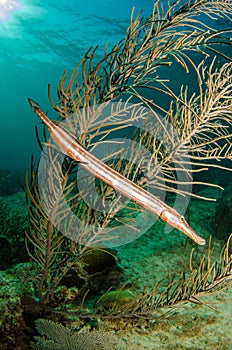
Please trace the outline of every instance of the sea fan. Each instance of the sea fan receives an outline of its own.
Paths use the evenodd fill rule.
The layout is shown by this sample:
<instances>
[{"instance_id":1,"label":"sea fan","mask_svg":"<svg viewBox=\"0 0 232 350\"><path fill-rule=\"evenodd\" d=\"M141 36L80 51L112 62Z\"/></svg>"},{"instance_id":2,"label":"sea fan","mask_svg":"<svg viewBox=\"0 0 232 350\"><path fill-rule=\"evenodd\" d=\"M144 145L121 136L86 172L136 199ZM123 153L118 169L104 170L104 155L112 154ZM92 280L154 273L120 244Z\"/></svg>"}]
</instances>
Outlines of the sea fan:
<instances>
[{"instance_id":1,"label":"sea fan","mask_svg":"<svg viewBox=\"0 0 232 350\"><path fill-rule=\"evenodd\" d=\"M216 18L226 18L229 22L231 13L231 1L202 0L178 1L168 5L167 9L157 0L150 16L144 19L140 15L134 19L132 14L130 24L123 39L109 51L105 50L103 58L97 61L97 49L90 48L75 68L69 79L63 74L58 87L58 101L53 104L49 86L49 96L52 106L59 116L57 123L68 125L70 131L77 134L79 142L93 152L101 145L105 145L106 152L101 154L103 160L114 169L140 186L155 192L158 196L167 191L182 195L192 195L191 186L198 183L205 184L200 180L195 180L195 175L213 167L231 170L232 151L231 147L232 101L232 64L224 49L230 47L229 30L217 30L212 26ZM31 219L31 230L27 234L28 250L37 274L36 282L40 300L47 302L52 291L59 283L68 268L84 254L88 246L108 241L117 227L126 229L132 240L136 238L141 226L136 226L136 218L141 209L138 205L125 202L122 196L104 184L79 171L82 187L78 188L74 177L81 166L64 155L61 162L55 144L46 138L46 146L43 150L44 169L40 173L32 167L31 172L31 179L27 181L26 189L28 200L28 208ZM192 93L179 82L179 88L172 89L162 76L163 66L168 71L172 64L177 64L186 71L195 71L195 79L198 84L196 92ZM212 60L208 68L205 58L213 52L228 62L218 67L216 61ZM128 147L123 146L121 142L129 136L133 145L127 155ZM117 137L119 131L125 133L118 142L114 142L115 149L109 147ZM159 99L153 100L158 96L167 97L167 106L163 107ZM79 225L74 225L73 216L70 220L70 211L79 218ZM67 237L74 241L68 240L59 233L68 228ZM221 163L226 159L229 163L227 168ZM139 222L149 222L147 217ZM76 267L81 269L81 261ZM199 65L200 54L203 60ZM137 121L140 127L134 127ZM140 154L144 148L148 151ZM211 186L218 185L206 183Z\"/></svg>"},{"instance_id":2,"label":"sea fan","mask_svg":"<svg viewBox=\"0 0 232 350\"><path fill-rule=\"evenodd\" d=\"M36 322L36 328L40 335L35 337L36 343L33 343L31 347L34 350L99 350L116 349L116 344L119 350L119 343L115 336L110 332L98 331L75 331L71 329L65 328L62 324L56 323L50 320L42 319L38 319Z\"/></svg>"}]
</instances>

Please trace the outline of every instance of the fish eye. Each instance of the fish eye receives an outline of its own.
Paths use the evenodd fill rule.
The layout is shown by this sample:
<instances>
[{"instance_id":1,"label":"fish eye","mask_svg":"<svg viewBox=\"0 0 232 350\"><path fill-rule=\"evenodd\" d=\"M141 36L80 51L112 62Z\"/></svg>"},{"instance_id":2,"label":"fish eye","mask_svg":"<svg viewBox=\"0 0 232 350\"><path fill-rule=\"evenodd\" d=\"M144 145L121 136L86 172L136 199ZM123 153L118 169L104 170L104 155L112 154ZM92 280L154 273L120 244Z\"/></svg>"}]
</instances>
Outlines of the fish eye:
<instances>
[{"instance_id":1,"label":"fish eye","mask_svg":"<svg viewBox=\"0 0 232 350\"><path fill-rule=\"evenodd\" d=\"M184 222L185 221L184 216L181 216L180 219L181 222Z\"/></svg>"}]
</instances>

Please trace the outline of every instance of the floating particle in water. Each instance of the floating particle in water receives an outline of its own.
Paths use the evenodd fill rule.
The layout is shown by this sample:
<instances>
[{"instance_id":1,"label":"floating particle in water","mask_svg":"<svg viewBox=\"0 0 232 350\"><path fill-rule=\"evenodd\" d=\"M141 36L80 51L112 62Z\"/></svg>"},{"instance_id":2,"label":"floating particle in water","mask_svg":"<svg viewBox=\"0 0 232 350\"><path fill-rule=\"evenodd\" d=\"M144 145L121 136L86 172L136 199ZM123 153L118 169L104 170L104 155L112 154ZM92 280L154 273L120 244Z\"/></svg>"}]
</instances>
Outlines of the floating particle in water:
<instances>
[{"instance_id":1,"label":"floating particle in water","mask_svg":"<svg viewBox=\"0 0 232 350\"><path fill-rule=\"evenodd\" d=\"M0 21L2 22L7 21L12 13L13 12L17 10L22 8L22 6L18 1L14 0L0 0Z\"/></svg>"}]
</instances>

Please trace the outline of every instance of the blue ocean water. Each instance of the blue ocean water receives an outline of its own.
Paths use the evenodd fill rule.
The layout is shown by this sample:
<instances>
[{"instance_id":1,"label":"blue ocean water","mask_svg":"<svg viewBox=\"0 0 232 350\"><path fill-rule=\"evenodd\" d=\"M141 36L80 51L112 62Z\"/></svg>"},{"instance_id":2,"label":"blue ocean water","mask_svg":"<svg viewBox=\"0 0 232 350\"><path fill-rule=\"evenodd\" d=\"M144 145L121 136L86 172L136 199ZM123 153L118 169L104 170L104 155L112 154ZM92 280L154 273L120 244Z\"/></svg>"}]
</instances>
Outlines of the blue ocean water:
<instances>
[{"instance_id":1,"label":"blue ocean water","mask_svg":"<svg viewBox=\"0 0 232 350\"><path fill-rule=\"evenodd\" d=\"M76 64L83 56L89 47L99 45L99 56L106 43L112 46L125 36L125 30L128 25L132 7L135 7L135 15L142 9L144 17L150 14L153 6L153 0L121 0L117 1L103 0L90 0L86 2L73 0L67 1L63 0L57 1L17 0L1 0L0 5L0 116L1 123L0 154L0 169L7 169L22 173L29 166L31 154L39 154L39 149L36 140L34 128L38 123L27 102L27 98L31 97L40 103L44 110L49 109L49 104L47 96L47 84L51 84L54 97L58 82L65 69L69 74Z\"/></svg>"}]
</instances>

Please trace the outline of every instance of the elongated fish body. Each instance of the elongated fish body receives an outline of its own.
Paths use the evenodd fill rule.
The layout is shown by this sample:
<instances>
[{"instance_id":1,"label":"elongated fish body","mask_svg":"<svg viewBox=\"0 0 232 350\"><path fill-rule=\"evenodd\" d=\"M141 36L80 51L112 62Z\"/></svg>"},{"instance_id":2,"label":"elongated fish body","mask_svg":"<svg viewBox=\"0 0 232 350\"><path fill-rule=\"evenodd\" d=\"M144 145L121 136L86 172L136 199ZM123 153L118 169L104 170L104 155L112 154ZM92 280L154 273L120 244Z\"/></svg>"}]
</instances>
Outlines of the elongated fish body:
<instances>
[{"instance_id":1,"label":"elongated fish body","mask_svg":"<svg viewBox=\"0 0 232 350\"><path fill-rule=\"evenodd\" d=\"M40 108L32 99L28 99L30 105L34 112L48 128L51 136L60 148L62 152L74 160L79 162L82 167L102 181L133 201L137 203L159 217L164 221L182 232L189 237L199 245L204 245L205 241L203 238L196 234L183 217L175 210L147 191L123 176L108 166L83 147L73 134L61 126L57 125L47 118L47 117Z\"/></svg>"}]
</instances>

